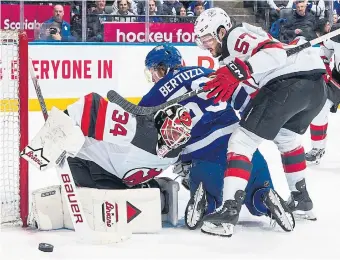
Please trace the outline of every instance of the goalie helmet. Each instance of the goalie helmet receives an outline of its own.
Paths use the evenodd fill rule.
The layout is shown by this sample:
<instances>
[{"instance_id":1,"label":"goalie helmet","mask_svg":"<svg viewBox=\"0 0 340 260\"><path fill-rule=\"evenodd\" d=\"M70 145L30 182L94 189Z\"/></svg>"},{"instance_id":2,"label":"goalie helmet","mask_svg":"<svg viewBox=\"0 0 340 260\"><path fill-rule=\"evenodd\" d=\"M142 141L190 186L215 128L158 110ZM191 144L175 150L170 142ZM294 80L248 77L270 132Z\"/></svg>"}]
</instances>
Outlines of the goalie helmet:
<instances>
[{"instance_id":1,"label":"goalie helmet","mask_svg":"<svg viewBox=\"0 0 340 260\"><path fill-rule=\"evenodd\" d=\"M232 26L232 22L230 18L226 12L223 9L215 7L217 8L211 8L206 10L199 15L195 22L194 29L196 40L196 44L203 49L207 49L202 41L202 37L211 36L214 40L215 38L220 44L221 42L218 37L219 30L224 27L228 31Z\"/></svg>"},{"instance_id":2,"label":"goalie helmet","mask_svg":"<svg viewBox=\"0 0 340 260\"><path fill-rule=\"evenodd\" d=\"M156 149L158 156L163 157L170 151L177 148L182 145L186 143L191 137L190 132L192 128L192 120L189 112L186 108L179 104L175 104L167 107L157 112L154 117L155 122L155 126L157 130L158 134L158 140Z\"/></svg>"},{"instance_id":3,"label":"goalie helmet","mask_svg":"<svg viewBox=\"0 0 340 260\"><path fill-rule=\"evenodd\" d=\"M166 73L181 66L182 66L182 56L178 49L173 46L169 44L161 44L152 49L147 55L145 61L145 73L147 78L149 82L154 81L155 83L155 79L159 79L162 77L156 74L159 72L157 70L162 67L165 69Z\"/></svg>"}]
</instances>

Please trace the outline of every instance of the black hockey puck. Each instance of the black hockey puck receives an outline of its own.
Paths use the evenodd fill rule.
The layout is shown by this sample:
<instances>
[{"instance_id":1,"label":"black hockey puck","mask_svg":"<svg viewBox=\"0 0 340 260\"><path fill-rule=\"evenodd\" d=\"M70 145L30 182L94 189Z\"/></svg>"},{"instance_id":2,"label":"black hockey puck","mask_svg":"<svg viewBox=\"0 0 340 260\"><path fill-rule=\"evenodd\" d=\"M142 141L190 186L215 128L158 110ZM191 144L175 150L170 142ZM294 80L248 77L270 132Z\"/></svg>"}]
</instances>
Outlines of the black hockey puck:
<instances>
[{"instance_id":1,"label":"black hockey puck","mask_svg":"<svg viewBox=\"0 0 340 260\"><path fill-rule=\"evenodd\" d=\"M38 248L40 251L47 252L53 252L54 246L50 244L46 243L40 243Z\"/></svg>"}]
</instances>

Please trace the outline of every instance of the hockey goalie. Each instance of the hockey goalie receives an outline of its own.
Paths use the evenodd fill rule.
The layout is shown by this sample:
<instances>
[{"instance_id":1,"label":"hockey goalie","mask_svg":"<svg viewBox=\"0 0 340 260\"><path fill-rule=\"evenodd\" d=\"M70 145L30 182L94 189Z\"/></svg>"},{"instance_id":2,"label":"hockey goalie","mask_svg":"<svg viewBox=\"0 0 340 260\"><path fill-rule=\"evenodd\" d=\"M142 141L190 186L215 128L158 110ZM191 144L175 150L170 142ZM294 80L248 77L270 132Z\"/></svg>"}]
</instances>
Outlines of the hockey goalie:
<instances>
[{"instance_id":1,"label":"hockey goalie","mask_svg":"<svg viewBox=\"0 0 340 260\"><path fill-rule=\"evenodd\" d=\"M89 226L94 230L105 231L112 225L123 225L134 233L151 233L159 231L162 226L162 219L176 226L178 219L178 196L179 184L171 179L157 176L177 161L182 147L189 139L192 126L192 120L187 110L178 103L165 108L150 116L140 116L129 113L116 104L108 102L102 97L95 93L90 93L67 107L66 111L61 111L56 108L52 109L46 122L43 127L22 153L23 157L41 170L51 167L56 167L61 160L61 156L67 154L67 163L72 174ZM73 229L69 212L65 211L65 199L62 195L61 186L53 186L34 191L30 222L41 230L50 230L64 228Z\"/></svg>"}]
</instances>

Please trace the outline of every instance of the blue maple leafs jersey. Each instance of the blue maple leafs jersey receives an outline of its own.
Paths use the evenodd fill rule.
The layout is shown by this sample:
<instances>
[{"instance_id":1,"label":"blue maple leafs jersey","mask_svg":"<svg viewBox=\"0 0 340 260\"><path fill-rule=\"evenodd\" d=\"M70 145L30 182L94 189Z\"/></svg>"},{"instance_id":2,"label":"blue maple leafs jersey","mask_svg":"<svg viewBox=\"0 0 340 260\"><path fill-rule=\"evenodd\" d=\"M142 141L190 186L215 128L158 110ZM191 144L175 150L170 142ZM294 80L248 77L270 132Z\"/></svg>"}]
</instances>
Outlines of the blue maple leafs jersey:
<instances>
[{"instance_id":1,"label":"blue maple leafs jersey","mask_svg":"<svg viewBox=\"0 0 340 260\"><path fill-rule=\"evenodd\" d=\"M184 149L182 155L181 161L190 161L193 159L201 159L213 161L225 160L225 153L227 149L227 143L231 134L238 126L239 119L230 104L226 102L222 102L218 104L213 104L212 99L208 100L205 93L199 95L186 100L180 103L190 110L193 122L193 128L191 132L191 138ZM194 67L183 67L170 72L158 82L152 88L142 99L139 104L142 106L155 106L203 86L206 81L209 81L208 75L215 71L206 68L193 66Z\"/></svg>"}]
</instances>

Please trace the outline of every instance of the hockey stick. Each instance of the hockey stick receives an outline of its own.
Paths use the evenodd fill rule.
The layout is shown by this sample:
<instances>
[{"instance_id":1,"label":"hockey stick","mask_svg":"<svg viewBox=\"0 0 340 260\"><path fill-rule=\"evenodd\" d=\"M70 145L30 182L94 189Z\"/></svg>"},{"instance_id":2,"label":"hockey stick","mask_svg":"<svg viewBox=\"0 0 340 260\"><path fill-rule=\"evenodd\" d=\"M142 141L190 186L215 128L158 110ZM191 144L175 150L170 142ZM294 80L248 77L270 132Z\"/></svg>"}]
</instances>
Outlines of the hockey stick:
<instances>
[{"instance_id":1,"label":"hockey stick","mask_svg":"<svg viewBox=\"0 0 340 260\"><path fill-rule=\"evenodd\" d=\"M67 154L65 150L58 159L60 162L56 167L57 174L61 185L61 190L69 212L73 225L75 232L80 235L81 239L87 241L91 241L91 243L100 244L109 244L116 243L122 241L122 237L117 234L110 232L103 232L95 231L91 229L86 219L85 215L77 190L67 159ZM38 81L34 72L33 66L31 61L29 61L29 71L39 102L45 121L47 120L48 114L46 104L42 94L40 86Z\"/></svg>"},{"instance_id":2,"label":"hockey stick","mask_svg":"<svg viewBox=\"0 0 340 260\"><path fill-rule=\"evenodd\" d=\"M175 98L157 106L149 107L145 107L136 105L130 102L125 99L115 91L113 90L108 91L107 96L109 101L118 105L125 109L128 112L137 115L150 115L157 112L157 111L166 107L173 104L178 103L192 97L204 92L203 88L199 88L194 90L176 98ZM288 56L293 55L301 51L314 45L322 42L340 34L340 29L338 29L305 43L295 47L290 48L286 50Z\"/></svg>"}]
</instances>

